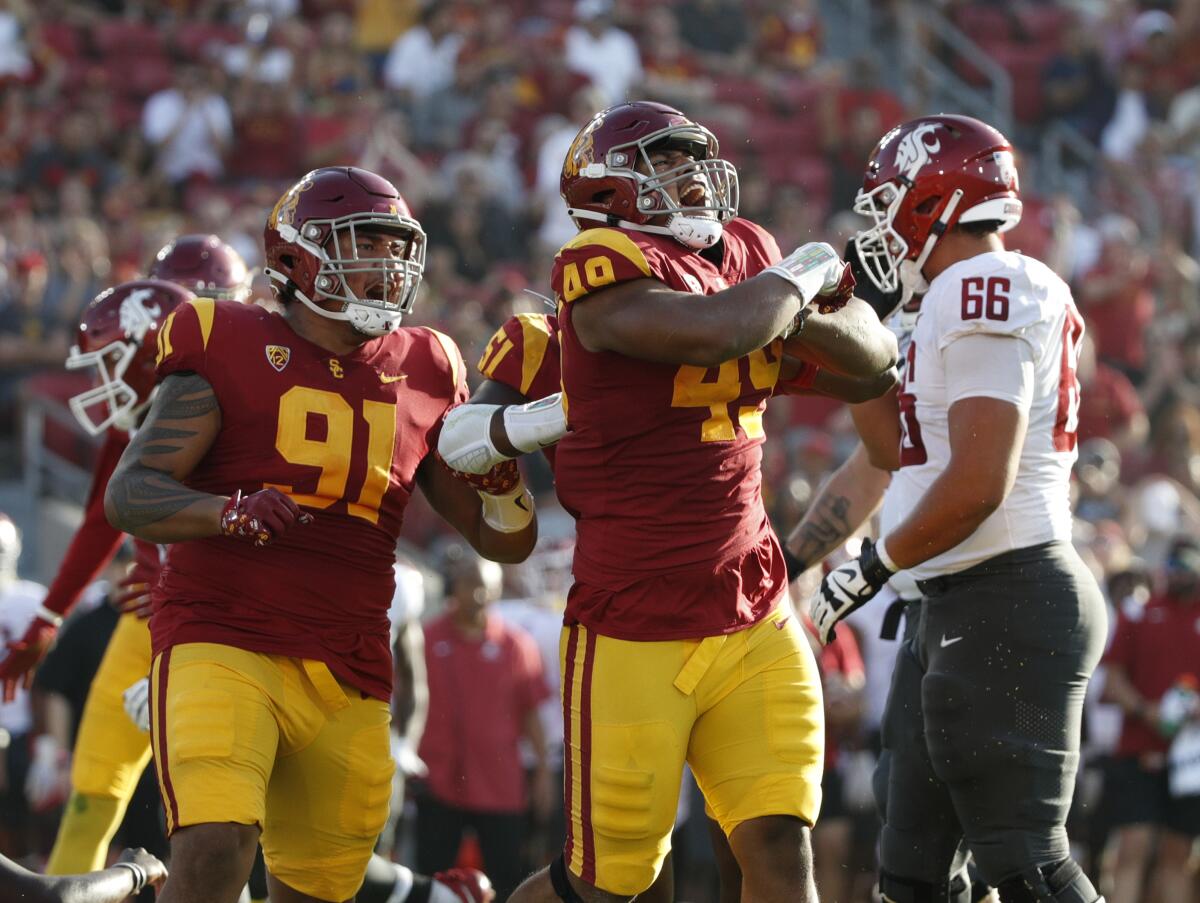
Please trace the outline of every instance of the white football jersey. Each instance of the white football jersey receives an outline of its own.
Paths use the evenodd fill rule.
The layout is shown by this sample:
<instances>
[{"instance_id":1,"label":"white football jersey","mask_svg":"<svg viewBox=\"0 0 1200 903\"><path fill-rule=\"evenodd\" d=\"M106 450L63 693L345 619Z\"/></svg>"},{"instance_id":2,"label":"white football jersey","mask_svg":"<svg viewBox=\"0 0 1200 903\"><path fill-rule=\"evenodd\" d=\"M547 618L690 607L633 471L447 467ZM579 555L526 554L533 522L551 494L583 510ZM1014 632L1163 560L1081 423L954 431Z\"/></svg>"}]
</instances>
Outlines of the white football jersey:
<instances>
[{"instance_id":1,"label":"white football jersey","mask_svg":"<svg viewBox=\"0 0 1200 903\"><path fill-rule=\"evenodd\" d=\"M6 644L20 639L34 618L47 593L47 588L38 583L26 580L18 580L0 591L0 659L4 658ZM27 733L32 725L29 697L27 689L19 688L13 701L8 703L0 702L0 727L15 736Z\"/></svg>"},{"instance_id":2,"label":"white football jersey","mask_svg":"<svg viewBox=\"0 0 1200 903\"><path fill-rule=\"evenodd\" d=\"M1079 390L1075 372L1083 326L1067 285L1045 264L1016 252L989 252L955 264L935 277L924 299L907 355L899 398L901 413L901 461L889 490L889 506L902 516L911 511L950 462L948 412L952 403L964 397L983 396L1010 399L1021 393L1022 375L1018 366L1011 372L972 372L972 386L947 384L946 351L955 341L974 334L1001 336L1028 343L1033 369L1032 397L1027 400L1028 425L1015 484L1003 503L967 539L955 547L909 570L918 580L958 572L1010 550L1071 537L1068 481L1075 458Z\"/></svg>"}]
</instances>

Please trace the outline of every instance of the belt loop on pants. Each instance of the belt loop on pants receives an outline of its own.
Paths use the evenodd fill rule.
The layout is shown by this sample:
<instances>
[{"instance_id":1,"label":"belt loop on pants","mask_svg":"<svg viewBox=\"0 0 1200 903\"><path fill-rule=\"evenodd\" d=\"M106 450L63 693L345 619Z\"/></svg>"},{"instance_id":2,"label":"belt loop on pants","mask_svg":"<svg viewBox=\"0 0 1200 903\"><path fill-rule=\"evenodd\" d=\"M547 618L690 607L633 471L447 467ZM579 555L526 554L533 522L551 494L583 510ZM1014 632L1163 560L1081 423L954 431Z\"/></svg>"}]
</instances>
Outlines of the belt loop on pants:
<instances>
[{"instance_id":1,"label":"belt loop on pants","mask_svg":"<svg viewBox=\"0 0 1200 903\"><path fill-rule=\"evenodd\" d=\"M724 635L707 637L701 640L673 681L673 685L685 695L691 695L719 653L728 637Z\"/></svg>"},{"instance_id":2,"label":"belt loop on pants","mask_svg":"<svg viewBox=\"0 0 1200 903\"><path fill-rule=\"evenodd\" d=\"M350 703L346 695L326 664L319 661L307 659L301 659L303 669L329 712L335 712L348 707Z\"/></svg>"}]
</instances>

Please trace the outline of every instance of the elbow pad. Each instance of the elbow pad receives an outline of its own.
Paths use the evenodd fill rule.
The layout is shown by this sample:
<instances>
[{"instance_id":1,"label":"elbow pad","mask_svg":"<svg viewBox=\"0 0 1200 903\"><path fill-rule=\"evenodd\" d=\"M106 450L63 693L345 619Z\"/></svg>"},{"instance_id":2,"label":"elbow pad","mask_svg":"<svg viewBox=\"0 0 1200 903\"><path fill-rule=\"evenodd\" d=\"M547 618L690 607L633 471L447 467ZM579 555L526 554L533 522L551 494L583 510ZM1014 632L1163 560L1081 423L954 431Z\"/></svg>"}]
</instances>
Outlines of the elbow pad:
<instances>
[{"instance_id":1,"label":"elbow pad","mask_svg":"<svg viewBox=\"0 0 1200 903\"><path fill-rule=\"evenodd\" d=\"M506 407L503 417L506 436L513 447L524 453L532 452L554 445L567 433L566 413L562 401L562 392L519 406Z\"/></svg>"},{"instance_id":2,"label":"elbow pad","mask_svg":"<svg viewBox=\"0 0 1200 903\"><path fill-rule=\"evenodd\" d=\"M438 452L450 468L464 473L485 474L497 464L511 459L496 448L490 437L490 428L493 415L501 406L485 404L465 404L454 408L446 414L438 443ZM503 423L505 435L512 446L524 454L555 444L568 430L560 392L542 399L520 406L504 406Z\"/></svg>"}]
</instances>

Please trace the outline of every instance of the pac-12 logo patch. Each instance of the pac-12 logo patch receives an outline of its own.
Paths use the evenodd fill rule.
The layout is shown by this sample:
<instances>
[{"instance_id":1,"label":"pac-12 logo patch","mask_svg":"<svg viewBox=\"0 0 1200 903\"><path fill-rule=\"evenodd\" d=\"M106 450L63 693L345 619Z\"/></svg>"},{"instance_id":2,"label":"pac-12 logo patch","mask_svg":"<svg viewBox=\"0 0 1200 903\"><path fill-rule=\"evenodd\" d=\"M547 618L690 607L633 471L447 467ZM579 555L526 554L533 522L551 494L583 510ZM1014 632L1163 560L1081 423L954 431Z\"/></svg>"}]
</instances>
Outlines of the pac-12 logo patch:
<instances>
[{"instance_id":1,"label":"pac-12 logo patch","mask_svg":"<svg viewBox=\"0 0 1200 903\"><path fill-rule=\"evenodd\" d=\"M265 347L265 353L268 361L273 368L278 372L282 372L287 365L290 359L290 348L274 344L270 344Z\"/></svg>"}]
</instances>

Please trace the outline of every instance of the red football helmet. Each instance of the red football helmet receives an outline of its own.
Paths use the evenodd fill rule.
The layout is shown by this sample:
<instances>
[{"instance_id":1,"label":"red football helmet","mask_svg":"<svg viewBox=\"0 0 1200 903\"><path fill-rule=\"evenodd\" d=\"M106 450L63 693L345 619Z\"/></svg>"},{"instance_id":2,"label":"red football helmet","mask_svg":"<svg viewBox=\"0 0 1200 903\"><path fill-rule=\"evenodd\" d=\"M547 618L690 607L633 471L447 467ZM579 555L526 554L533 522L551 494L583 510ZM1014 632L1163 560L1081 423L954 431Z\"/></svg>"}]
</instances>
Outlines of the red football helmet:
<instances>
[{"instance_id":1,"label":"red football helmet","mask_svg":"<svg viewBox=\"0 0 1200 903\"><path fill-rule=\"evenodd\" d=\"M736 216L739 198L737 171L732 164L719 158L719 145L713 133L672 107L653 102L641 101L617 105L595 115L574 139L565 158L559 187L570 214L582 228L581 220L593 220L642 231L671 235L686 246L698 249L711 246L722 236L723 224ZM678 150L693 159L659 172L650 162L651 151ZM682 195L695 183L704 190L697 204L674 201L665 189L674 184ZM651 224L659 217L666 217L665 226Z\"/></svg>"},{"instance_id":2,"label":"red football helmet","mask_svg":"<svg viewBox=\"0 0 1200 903\"><path fill-rule=\"evenodd\" d=\"M136 425L137 417L149 403L156 384L156 341L159 329L171 312L194 297L193 293L175 283L153 279L126 282L102 292L85 309L80 325L76 346L72 348L66 363L68 369L95 368L95 387L70 398L69 406L80 425L92 435L99 435L111 427L127 431Z\"/></svg>"},{"instance_id":3,"label":"red football helmet","mask_svg":"<svg viewBox=\"0 0 1200 903\"><path fill-rule=\"evenodd\" d=\"M202 297L245 302L250 298L250 273L242 256L231 246L215 235L190 234L178 237L163 247L156 255L149 272L150 278L174 282Z\"/></svg>"},{"instance_id":4,"label":"red football helmet","mask_svg":"<svg viewBox=\"0 0 1200 903\"><path fill-rule=\"evenodd\" d=\"M997 221L1002 232L1018 224L1022 211L1017 174L1010 143L998 130L974 118L958 115L941 115L918 118L896 127L880 139L869 160L862 188L855 197L854 210L870 219L873 225L855 237L859 258L867 275L881 291L894 292L903 284L912 291L923 291L920 271L940 236L958 223Z\"/></svg>"},{"instance_id":5,"label":"red football helmet","mask_svg":"<svg viewBox=\"0 0 1200 903\"><path fill-rule=\"evenodd\" d=\"M377 337L393 330L412 308L424 266L426 236L395 187L383 177L356 167L329 167L311 171L285 193L270 213L265 231L266 271L281 302L295 298L323 316L348 321L361 333ZM356 232L389 234L403 240L404 246L398 257L359 257ZM379 297L358 297L346 281L348 274L377 273L380 281L369 290ZM325 309L317 301L339 302L337 309Z\"/></svg>"},{"instance_id":6,"label":"red football helmet","mask_svg":"<svg viewBox=\"0 0 1200 903\"><path fill-rule=\"evenodd\" d=\"M483 872L473 868L453 868L433 874L434 880L442 884L456 894L463 903L492 903L497 895L490 880Z\"/></svg>"}]
</instances>

